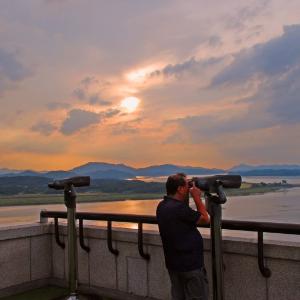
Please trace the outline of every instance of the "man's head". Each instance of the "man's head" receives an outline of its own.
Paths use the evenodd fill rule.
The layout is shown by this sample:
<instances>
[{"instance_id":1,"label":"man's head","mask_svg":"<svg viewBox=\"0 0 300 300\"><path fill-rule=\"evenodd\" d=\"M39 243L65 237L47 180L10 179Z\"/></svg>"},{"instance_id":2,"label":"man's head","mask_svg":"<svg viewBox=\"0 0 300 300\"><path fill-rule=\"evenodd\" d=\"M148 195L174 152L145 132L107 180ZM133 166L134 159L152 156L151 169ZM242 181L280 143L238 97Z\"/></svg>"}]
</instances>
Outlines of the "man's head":
<instances>
[{"instance_id":1,"label":"man's head","mask_svg":"<svg viewBox=\"0 0 300 300\"><path fill-rule=\"evenodd\" d=\"M183 173L176 173L178 174L170 175L168 178L166 183L166 187L167 195L175 197L174 196L180 200L185 200L189 192L189 188L187 179L185 174Z\"/></svg>"}]
</instances>

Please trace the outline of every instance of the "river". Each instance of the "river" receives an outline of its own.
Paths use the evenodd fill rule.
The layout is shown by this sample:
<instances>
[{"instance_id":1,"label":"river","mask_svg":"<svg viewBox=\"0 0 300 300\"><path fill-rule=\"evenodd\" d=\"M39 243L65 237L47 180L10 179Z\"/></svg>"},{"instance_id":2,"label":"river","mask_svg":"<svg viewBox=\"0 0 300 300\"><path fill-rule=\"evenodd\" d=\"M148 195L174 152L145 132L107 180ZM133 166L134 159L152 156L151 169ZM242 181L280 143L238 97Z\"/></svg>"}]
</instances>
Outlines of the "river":
<instances>
[{"instance_id":1,"label":"river","mask_svg":"<svg viewBox=\"0 0 300 300\"><path fill-rule=\"evenodd\" d=\"M300 188L292 188L284 190L265 194L246 196L235 196L229 197L228 201L223 206L222 215L223 213L223 219L242 220L261 221L285 223L300 223ZM155 215L156 207L160 199L155 200L132 200L108 202L81 203L77 204L77 211L109 213L136 214ZM55 205L10 206L4 207L0 207L0 227L4 227L13 225L30 223L39 221L39 214L42 209L51 210L65 210L64 204L57 204ZM272 239L300 241L300 236L266 234L266 236ZM244 181L255 182L275 182L274 178L262 180L261 177L255 179L251 177L249 181L244 178ZM127 224L113 222L114 226L119 227L137 228L137 224ZM245 236L244 233L231 231L224 231L224 235ZM145 225L145 229L157 230L157 225ZM300 177L292 180L288 179L288 183L300 183ZM105 222L85 222L96 225L105 225ZM247 233L247 237L255 237L255 233ZM208 233L207 229L202 229L204 233ZM279 182L280 180L276 177Z\"/></svg>"}]
</instances>

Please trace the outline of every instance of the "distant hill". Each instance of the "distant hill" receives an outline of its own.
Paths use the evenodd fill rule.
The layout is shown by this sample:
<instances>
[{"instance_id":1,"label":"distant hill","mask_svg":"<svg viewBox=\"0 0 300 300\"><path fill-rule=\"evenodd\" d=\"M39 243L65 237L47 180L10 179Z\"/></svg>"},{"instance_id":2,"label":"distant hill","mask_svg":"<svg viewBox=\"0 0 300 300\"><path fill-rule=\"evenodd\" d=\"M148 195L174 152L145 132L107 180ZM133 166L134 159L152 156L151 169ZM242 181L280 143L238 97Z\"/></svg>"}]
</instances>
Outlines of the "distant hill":
<instances>
[{"instance_id":1,"label":"distant hill","mask_svg":"<svg viewBox=\"0 0 300 300\"><path fill-rule=\"evenodd\" d=\"M90 162L88 163L83 165L72 169L69 171L76 173L80 175L87 175L91 176L90 174L92 173L107 172L117 171L118 172L122 172L126 173L131 174L131 177L135 175L136 169L130 167L123 164L114 164L98 162Z\"/></svg>"},{"instance_id":2,"label":"distant hill","mask_svg":"<svg viewBox=\"0 0 300 300\"><path fill-rule=\"evenodd\" d=\"M39 173L39 176L41 176L54 179L62 179L70 177L78 176L79 175L74 172L69 171L65 171L59 170L61 171L51 171L43 173Z\"/></svg>"},{"instance_id":3,"label":"distant hill","mask_svg":"<svg viewBox=\"0 0 300 300\"><path fill-rule=\"evenodd\" d=\"M246 164L241 164L233 167L227 170L219 169L212 169L200 167L184 166L169 164L165 164L145 167L143 168L135 168L122 164L115 164L99 162L90 162L88 163L69 170L60 170L39 172L31 170L18 170L0 169L0 177L32 176L41 177L52 179L60 179L75 176L91 176L92 179L134 179L138 176L147 176L152 177L165 176L176 173L181 172L191 175L199 175L222 174L239 174L243 176L300 176L300 165L283 164L277 165L259 165L255 166Z\"/></svg>"}]
</instances>

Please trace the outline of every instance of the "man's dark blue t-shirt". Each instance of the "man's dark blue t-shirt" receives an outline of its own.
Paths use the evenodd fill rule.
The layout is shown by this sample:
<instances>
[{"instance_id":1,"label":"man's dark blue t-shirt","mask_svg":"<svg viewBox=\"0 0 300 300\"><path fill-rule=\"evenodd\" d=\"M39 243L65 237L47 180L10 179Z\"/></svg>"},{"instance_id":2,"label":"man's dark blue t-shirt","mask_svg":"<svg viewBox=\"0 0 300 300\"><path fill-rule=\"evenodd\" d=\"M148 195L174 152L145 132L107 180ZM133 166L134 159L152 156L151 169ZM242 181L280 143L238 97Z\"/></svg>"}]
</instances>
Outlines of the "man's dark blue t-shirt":
<instances>
[{"instance_id":1,"label":"man's dark blue t-shirt","mask_svg":"<svg viewBox=\"0 0 300 300\"><path fill-rule=\"evenodd\" d=\"M196 226L197 221L201 215L200 212L193 210L185 203L167 196L158 204L156 214L164 250L166 266L168 269L176 271L189 271L202 268L203 266L203 242L202 237Z\"/></svg>"}]
</instances>

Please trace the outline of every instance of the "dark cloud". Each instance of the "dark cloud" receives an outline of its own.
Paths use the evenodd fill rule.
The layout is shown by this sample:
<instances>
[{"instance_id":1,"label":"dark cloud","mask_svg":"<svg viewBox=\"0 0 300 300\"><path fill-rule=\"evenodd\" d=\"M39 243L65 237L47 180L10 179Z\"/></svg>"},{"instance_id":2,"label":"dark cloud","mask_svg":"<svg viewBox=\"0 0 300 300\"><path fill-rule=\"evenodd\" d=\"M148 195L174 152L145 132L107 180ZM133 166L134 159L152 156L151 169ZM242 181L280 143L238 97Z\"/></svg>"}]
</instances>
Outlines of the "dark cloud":
<instances>
[{"instance_id":1,"label":"dark cloud","mask_svg":"<svg viewBox=\"0 0 300 300\"><path fill-rule=\"evenodd\" d=\"M100 114L102 115L102 116L106 118L110 118L120 113L120 110L116 109L108 109L108 110Z\"/></svg>"},{"instance_id":2,"label":"dark cloud","mask_svg":"<svg viewBox=\"0 0 300 300\"><path fill-rule=\"evenodd\" d=\"M186 72L191 72L195 71L196 72L204 68L211 67L209 66L215 65L223 61L225 57L217 58L210 58L206 60L197 60L193 57L188 60L181 63L175 64L170 64L166 66L162 69L154 71L150 74L150 78L152 76L157 76L161 75L168 76L179 76Z\"/></svg>"},{"instance_id":3,"label":"dark cloud","mask_svg":"<svg viewBox=\"0 0 300 300\"><path fill-rule=\"evenodd\" d=\"M60 130L63 134L68 135L72 134L82 129L90 126L91 125L99 123L106 119L110 118L119 114L120 112L119 110L115 109L109 109L105 111L98 113L96 113L84 110L78 109L74 109L69 112L67 119L63 122L63 123Z\"/></svg>"},{"instance_id":4,"label":"dark cloud","mask_svg":"<svg viewBox=\"0 0 300 300\"><path fill-rule=\"evenodd\" d=\"M14 55L0 48L0 92L4 89L5 89L7 84L14 82L17 82L22 80L31 74L31 72L18 61Z\"/></svg>"},{"instance_id":5,"label":"dark cloud","mask_svg":"<svg viewBox=\"0 0 300 300\"><path fill-rule=\"evenodd\" d=\"M204 139L213 140L219 136L226 135L234 133L242 133L246 131L269 127L277 123L266 115L263 114L257 115L256 111L250 111L246 113L242 113L237 116L224 118L222 115L200 116L189 116L185 118L180 119L177 121L181 128L188 132L192 141L196 143Z\"/></svg>"},{"instance_id":6,"label":"dark cloud","mask_svg":"<svg viewBox=\"0 0 300 300\"><path fill-rule=\"evenodd\" d=\"M76 88L73 92L72 94L78 99L81 100L81 101L86 99L86 91L84 89L80 88Z\"/></svg>"},{"instance_id":7,"label":"dark cloud","mask_svg":"<svg viewBox=\"0 0 300 300\"><path fill-rule=\"evenodd\" d=\"M285 124L300 123L300 67L299 65L283 75L279 75L274 78L261 86L258 92L252 97L246 100L254 106L261 106L261 103L263 103L265 112L271 115L274 121L278 123Z\"/></svg>"},{"instance_id":8,"label":"dark cloud","mask_svg":"<svg viewBox=\"0 0 300 300\"><path fill-rule=\"evenodd\" d=\"M100 98L98 94L94 94L96 95L91 95L89 98L89 103L93 105L95 104L104 105L102 106L107 106L113 104L109 101L107 101L105 100Z\"/></svg>"},{"instance_id":9,"label":"dark cloud","mask_svg":"<svg viewBox=\"0 0 300 300\"><path fill-rule=\"evenodd\" d=\"M90 87L88 86L94 83L99 83L99 81L93 76L86 76L83 80L82 78L81 84L87 88Z\"/></svg>"},{"instance_id":10,"label":"dark cloud","mask_svg":"<svg viewBox=\"0 0 300 300\"><path fill-rule=\"evenodd\" d=\"M86 102L92 105L99 105L108 106L112 104L110 101L105 100L101 98L99 94L102 89L104 89L110 85L110 83L105 81L99 81L96 77L92 76L86 76L86 77L82 79L78 87L72 92L72 95L76 97L79 101ZM97 84L98 92L91 93L91 89L90 86Z\"/></svg>"},{"instance_id":11,"label":"dark cloud","mask_svg":"<svg viewBox=\"0 0 300 300\"><path fill-rule=\"evenodd\" d=\"M258 74L269 76L271 76L283 73L300 64L300 25L284 26L284 32L282 36L273 39L263 44L259 44L249 49L243 50L234 56L234 61L214 78L212 82L212 86L224 84L228 83L229 84L239 83L247 80Z\"/></svg>"},{"instance_id":12,"label":"dark cloud","mask_svg":"<svg viewBox=\"0 0 300 300\"><path fill-rule=\"evenodd\" d=\"M51 102L47 104L47 106L49 110L64 109L70 108L70 104L69 103L59 102Z\"/></svg>"},{"instance_id":13,"label":"dark cloud","mask_svg":"<svg viewBox=\"0 0 300 300\"><path fill-rule=\"evenodd\" d=\"M229 112L224 111L223 114L219 114L202 116L191 116L171 121L178 124L182 131L189 135L189 141L197 143L203 139L212 140L222 136L226 136L230 134L243 134L250 131L274 127L279 125L283 128L296 124L300 124L300 68L300 66L292 69L284 74L280 74L267 81L263 82L256 93L250 97L239 101L247 102L248 107L247 111L241 112L233 115ZM171 136L166 142L171 142L175 139Z\"/></svg>"},{"instance_id":14,"label":"dark cloud","mask_svg":"<svg viewBox=\"0 0 300 300\"><path fill-rule=\"evenodd\" d=\"M31 128L32 131L41 133L42 134L47 136L54 132L57 128L52 124L48 122L42 121L40 122L39 122L33 126Z\"/></svg>"},{"instance_id":15,"label":"dark cloud","mask_svg":"<svg viewBox=\"0 0 300 300\"><path fill-rule=\"evenodd\" d=\"M72 134L81 129L90 126L90 125L99 123L101 120L101 116L97 113L92 112L79 109L75 109L70 111L68 116L67 118L63 123L60 130L63 134L68 135Z\"/></svg>"}]
</instances>

